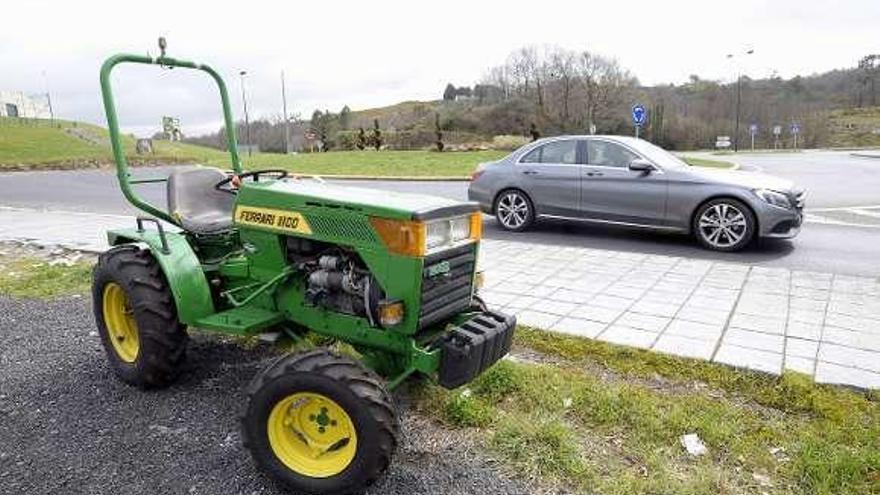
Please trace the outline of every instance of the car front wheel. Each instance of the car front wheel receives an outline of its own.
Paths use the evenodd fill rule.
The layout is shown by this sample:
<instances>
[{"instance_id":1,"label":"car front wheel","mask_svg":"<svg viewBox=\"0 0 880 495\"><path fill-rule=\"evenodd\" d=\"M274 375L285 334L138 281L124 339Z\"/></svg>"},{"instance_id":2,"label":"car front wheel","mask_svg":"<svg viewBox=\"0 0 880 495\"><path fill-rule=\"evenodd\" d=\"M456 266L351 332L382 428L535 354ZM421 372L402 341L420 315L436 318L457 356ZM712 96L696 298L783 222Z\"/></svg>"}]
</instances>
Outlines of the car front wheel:
<instances>
[{"instance_id":1,"label":"car front wheel","mask_svg":"<svg viewBox=\"0 0 880 495\"><path fill-rule=\"evenodd\" d=\"M707 202L699 208L694 218L693 230L699 242L705 247L712 250L729 252L741 250L750 243L755 234L756 222L751 210L743 203L737 200L726 198L722 198Z\"/></svg>"},{"instance_id":2,"label":"car front wheel","mask_svg":"<svg viewBox=\"0 0 880 495\"><path fill-rule=\"evenodd\" d=\"M504 229L512 231L522 231L528 228L534 222L534 210L532 204L526 195L520 191L514 190L508 190L500 194L496 201L495 208L495 217Z\"/></svg>"}]
</instances>

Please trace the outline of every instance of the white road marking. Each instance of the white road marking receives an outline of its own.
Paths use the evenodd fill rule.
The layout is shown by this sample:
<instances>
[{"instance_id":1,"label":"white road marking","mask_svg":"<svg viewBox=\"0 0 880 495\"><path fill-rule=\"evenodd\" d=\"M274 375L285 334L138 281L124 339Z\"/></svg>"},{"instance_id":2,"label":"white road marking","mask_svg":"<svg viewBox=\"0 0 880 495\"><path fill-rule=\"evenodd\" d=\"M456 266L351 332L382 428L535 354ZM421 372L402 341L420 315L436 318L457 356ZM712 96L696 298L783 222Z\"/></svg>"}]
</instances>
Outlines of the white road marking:
<instances>
[{"instance_id":1,"label":"white road marking","mask_svg":"<svg viewBox=\"0 0 880 495\"><path fill-rule=\"evenodd\" d=\"M850 209L849 211L858 215L866 216L874 218L880 218L880 211L869 210L865 209Z\"/></svg>"},{"instance_id":2,"label":"white road marking","mask_svg":"<svg viewBox=\"0 0 880 495\"><path fill-rule=\"evenodd\" d=\"M880 229L880 225L862 224L837 220L823 216L807 213L804 218L804 223L809 223L831 225L863 228L876 229Z\"/></svg>"}]
</instances>

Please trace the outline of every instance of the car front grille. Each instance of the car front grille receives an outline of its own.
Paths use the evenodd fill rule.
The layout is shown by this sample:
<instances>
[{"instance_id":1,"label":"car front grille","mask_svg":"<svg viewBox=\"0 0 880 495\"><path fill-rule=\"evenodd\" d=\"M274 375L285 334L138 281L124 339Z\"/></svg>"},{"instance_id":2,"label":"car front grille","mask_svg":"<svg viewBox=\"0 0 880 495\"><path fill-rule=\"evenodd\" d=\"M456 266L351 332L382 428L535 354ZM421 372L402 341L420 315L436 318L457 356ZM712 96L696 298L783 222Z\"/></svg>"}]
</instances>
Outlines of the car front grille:
<instances>
[{"instance_id":1,"label":"car front grille","mask_svg":"<svg viewBox=\"0 0 880 495\"><path fill-rule=\"evenodd\" d=\"M468 308L471 302L473 277L476 263L476 243L470 243L465 245L435 253L426 257L422 274L421 303L418 328L422 329L452 316Z\"/></svg>"}]
</instances>

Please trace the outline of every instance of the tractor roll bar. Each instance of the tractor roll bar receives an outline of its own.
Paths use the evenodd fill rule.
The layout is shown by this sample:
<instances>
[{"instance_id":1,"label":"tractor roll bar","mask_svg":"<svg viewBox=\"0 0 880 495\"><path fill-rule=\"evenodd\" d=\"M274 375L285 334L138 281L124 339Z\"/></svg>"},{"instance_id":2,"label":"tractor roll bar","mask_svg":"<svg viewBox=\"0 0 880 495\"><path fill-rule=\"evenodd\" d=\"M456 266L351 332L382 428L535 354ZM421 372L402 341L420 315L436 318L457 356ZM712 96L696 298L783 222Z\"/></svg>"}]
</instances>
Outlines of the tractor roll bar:
<instances>
[{"instance_id":1,"label":"tractor roll bar","mask_svg":"<svg viewBox=\"0 0 880 495\"><path fill-rule=\"evenodd\" d=\"M231 156L233 170L237 173L241 173L242 169L237 147L237 140L226 86L221 76L210 66L164 56L164 46L162 46L162 56L156 58L147 56L128 54L117 54L107 59L101 67L100 80L103 100L114 158L117 170L117 175L123 194L132 205L150 214L176 225L180 222L167 212L140 198L131 187L133 183L150 181L132 181L121 137L110 78L113 68L120 63L134 63L201 70L208 73L215 81L219 89L223 110L226 133L227 147Z\"/></svg>"}]
</instances>

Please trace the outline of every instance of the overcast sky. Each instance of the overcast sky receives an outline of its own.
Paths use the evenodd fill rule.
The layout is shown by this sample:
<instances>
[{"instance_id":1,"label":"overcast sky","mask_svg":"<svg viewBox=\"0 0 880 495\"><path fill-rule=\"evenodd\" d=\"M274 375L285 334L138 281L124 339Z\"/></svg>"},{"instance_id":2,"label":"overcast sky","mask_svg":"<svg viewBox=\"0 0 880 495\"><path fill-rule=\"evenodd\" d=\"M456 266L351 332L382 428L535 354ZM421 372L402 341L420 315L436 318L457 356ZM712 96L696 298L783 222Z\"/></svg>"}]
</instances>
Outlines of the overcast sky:
<instances>
[{"instance_id":1,"label":"overcast sky","mask_svg":"<svg viewBox=\"0 0 880 495\"><path fill-rule=\"evenodd\" d=\"M246 85L252 116L267 116L281 113L280 72L286 71L289 108L307 118L315 108L337 111L345 104L357 110L409 100L439 99L446 82L467 86L479 80L488 67L502 63L511 51L526 45L552 45L613 56L646 84L685 82L690 74L731 81L739 69L751 77L765 77L775 72L784 77L852 66L865 54L880 52L880 0L857 0L615 1L563 2L548 0L522 2L383 0L289 2L285 1L163 1L139 2L83 0L72 2L30 0L4 3L0 17L0 89L43 94L47 81L58 116L104 124L97 73L104 58L119 51L157 54L156 39L160 34L168 38L169 55L211 64L225 76L233 99L235 115L242 118L239 70L248 71ZM159 128L161 115L179 115L185 132L193 134L215 129L220 123L219 103L209 80L204 75L123 65L115 79L122 125L128 131L149 135ZM724 55L743 52L752 47L756 53L733 63Z\"/></svg>"}]
</instances>

